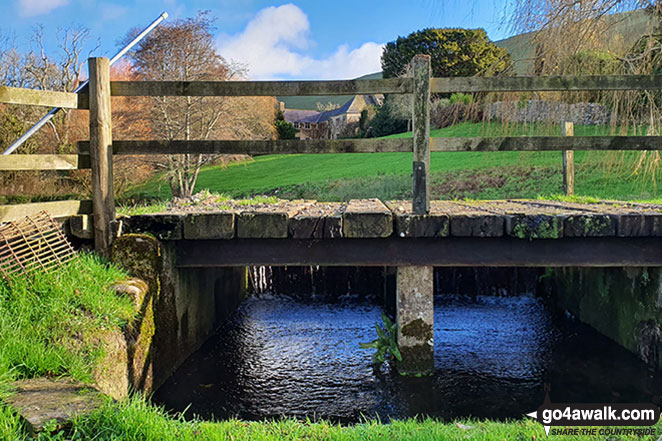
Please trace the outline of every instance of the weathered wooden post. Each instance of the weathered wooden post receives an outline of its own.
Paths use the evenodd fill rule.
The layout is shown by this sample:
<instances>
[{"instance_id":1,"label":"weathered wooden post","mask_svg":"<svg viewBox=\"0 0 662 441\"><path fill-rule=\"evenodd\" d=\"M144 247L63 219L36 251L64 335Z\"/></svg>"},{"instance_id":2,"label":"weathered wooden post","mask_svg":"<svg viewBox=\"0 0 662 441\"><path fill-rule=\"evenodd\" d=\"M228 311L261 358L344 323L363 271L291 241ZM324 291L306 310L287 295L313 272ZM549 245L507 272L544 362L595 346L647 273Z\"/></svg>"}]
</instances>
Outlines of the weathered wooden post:
<instances>
[{"instance_id":1,"label":"weathered wooden post","mask_svg":"<svg viewBox=\"0 0 662 441\"><path fill-rule=\"evenodd\" d=\"M112 133L110 76L109 59L104 57L94 57L88 59L89 77L89 114L90 136L91 179L94 222L94 234L95 248L98 253L105 256L109 255L114 233L115 213L113 185L112 156Z\"/></svg>"},{"instance_id":2,"label":"weathered wooden post","mask_svg":"<svg viewBox=\"0 0 662 441\"><path fill-rule=\"evenodd\" d=\"M574 183L575 179L574 166L574 151L570 150L565 150L563 153L563 184L566 195L574 195ZM562 129L562 136L574 136L574 124L571 122L564 122Z\"/></svg>"},{"instance_id":3,"label":"weathered wooden post","mask_svg":"<svg viewBox=\"0 0 662 441\"><path fill-rule=\"evenodd\" d=\"M430 210L429 192L430 154L430 95L431 59L429 55L415 55L412 60L413 84L413 208L413 214L428 214Z\"/></svg>"},{"instance_id":4,"label":"weathered wooden post","mask_svg":"<svg viewBox=\"0 0 662 441\"><path fill-rule=\"evenodd\" d=\"M406 375L427 375L433 372L433 266L403 266L397 268L396 295L396 320L398 327L397 337L402 359L398 364L399 373ZM431 60L428 55L417 55L412 59L413 82L413 195L412 210L414 214L427 215L430 211L429 179L430 167L430 92Z\"/></svg>"}]
</instances>

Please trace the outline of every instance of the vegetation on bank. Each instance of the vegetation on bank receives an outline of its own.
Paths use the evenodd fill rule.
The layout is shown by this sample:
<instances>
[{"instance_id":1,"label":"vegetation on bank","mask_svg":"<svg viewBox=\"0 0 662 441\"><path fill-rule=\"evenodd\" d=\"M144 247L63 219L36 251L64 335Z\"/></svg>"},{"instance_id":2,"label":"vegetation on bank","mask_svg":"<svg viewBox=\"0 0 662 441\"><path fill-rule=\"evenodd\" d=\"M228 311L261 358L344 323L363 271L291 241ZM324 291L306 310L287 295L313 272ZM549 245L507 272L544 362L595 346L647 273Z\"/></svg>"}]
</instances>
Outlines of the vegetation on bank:
<instances>
[{"instance_id":1,"label":"vegetation on bank","mask_svg":"<svg viewBox=\"0 0 662 441\"><path fill-rule=\"evenodd\" d=\"M266 194L288 199L306 198L327 201L342 201L354 198L406 199L411 197L411 153L356 153L352 154L289 155L270 155L228 165L206 167L200 173L196 191L203 189L235 198ZM432 198L439 199L470 198L476 199L549 197L562 193L562 158L559 152L432 152L431 157ZM640 152L596 152L576 151L575 155L576 169L576 194L603 199L640 200L652 201L660 197L654 177L642 170L635 171ZM558 135L560 130L557 126L512 124L507 126L498 124L463 123L450 127L431 131L432 137ZM163 179L155 178L133 189L131 200L167 200L171 197L168 183ZM610 134L612 129L602 126L578 126L574 127L576 136ZM412 133L403 133L391 137L408 137Z\"/></svg>"},{"instance_id":2,"label":"vegetation on bank","mask_svg":"<svg viewBox=\"0 0 662 441\"><path fill-rule=\"evenodd\" d=\"M103 352L95 340L95 335L104 330L120 327L132 320L137 311L129 298L117 296L109 290L110 285L119 280L127 278L126 274L118 268L107 264L94 254L80 253L78 258L48 274L37 273L29 277L18 275L9 282L0 281L0 379L9 380L46 376L69 376L81 381L89 381L92 368Z\"/></svg>"},{"instance_id":3,"label":"vegetation on bank","mask_svg":"<svg viewBox=\"0 0 662 441\"><path fill-rule=\"evenodd\" d=\"M387 424L374 420L350 426L344 426L327 422L298 421L291 419L263 422L248 422L237 420L210 423L197 421L187 422L180 418L165 417L163 412L139 399L135 398L118 405L109 405L90 418L76 422L76 439L91 439L108 440L112 439L156 441L220 440L344 440L463 440L491 440L544 439L545 435L542 425L531 420L524 420L508 422L478 421L468 421L453 423L441 423L432 419L393 421ZM582 437L557 437L561 439L578 440Z\"/></svg>"},{"instance_id":4,"label":"vegetation on bank","mask_svg":"<svg viewBox=\"0 0 662 441\"><path fill-rule=\"evenodd\" d=\"M104 348L99 346L99 335L109 330L120 328L133 319L136 313L135 307L129 298L118 296L109 289L112 284L128 277L122 270L103 261L94 254L80 253L78 258L48 274L35 274L29 277L18 275L8 282L0 280L0 398L10 392L10 383L15 380L39 377L69 377L88 383L92 381L92 370L104 354ZM0 403L0 440L12 440L25 438L25 432L14 413Z\"/></svg>"},{"instance_id":5,"label":"vegetation on bank","mask_svg":"<svg viewBox=\"0 0 662 441\"><path fill-rule=\"evenodd\" d=\"M115 403L109 401L100 409L88 417L75 419L73 426L66 434L61 432L43 433L37 438L42 441L69 440L91 440L156 441L231 440L235 441L328 440L344 441L397 440L435 441L440 440L531 440L547 438L542 426L538 422L529 419L501 422L486 420L467 420L444 423L430 418L420 419L396 420L386 423L371 419L355 425L345 426L324 421L314 422L307 420L284 419L275 421L249 422L235 419L216 422L205 422L197 420L186 420L181 416L172 416L138 396L134 396L123 402ZM27 436L21 429L17 418L10 410L0 408L0 440L28 440ZM586 440L586 436L553 436L559 440ZM621 440L656 439L651 437L622 436ZM658 424L655 431L660 432L662 425Z\"/></svg>"}]
</instances>

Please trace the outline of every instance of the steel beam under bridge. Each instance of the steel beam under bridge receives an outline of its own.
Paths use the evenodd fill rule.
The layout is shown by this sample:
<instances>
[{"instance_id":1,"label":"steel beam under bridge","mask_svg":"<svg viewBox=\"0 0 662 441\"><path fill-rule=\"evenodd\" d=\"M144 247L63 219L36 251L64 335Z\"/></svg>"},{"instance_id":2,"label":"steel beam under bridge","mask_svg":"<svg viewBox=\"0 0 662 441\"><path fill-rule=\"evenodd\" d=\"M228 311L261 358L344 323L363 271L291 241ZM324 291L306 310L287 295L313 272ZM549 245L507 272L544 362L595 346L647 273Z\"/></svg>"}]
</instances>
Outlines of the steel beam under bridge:
<instances>
[{"instance_id":1,"label":"steel beam under bridge","mask_svg":"<svg viewBox=\"0 0 662 441\"><path fill-rule=\"evenodd\" d=\"M662 238L603 237L595 238L573 238L526 240L510 237L484 238L405 239L392 237L383 239L336 239L314 240L279 239L184 240L174 241L177 251L177 266L183 268L250 266L268 265L275 266L401 266L414 265L437 266L504 267L619 267L662 266Z\"/></svg>"}]
</instances>

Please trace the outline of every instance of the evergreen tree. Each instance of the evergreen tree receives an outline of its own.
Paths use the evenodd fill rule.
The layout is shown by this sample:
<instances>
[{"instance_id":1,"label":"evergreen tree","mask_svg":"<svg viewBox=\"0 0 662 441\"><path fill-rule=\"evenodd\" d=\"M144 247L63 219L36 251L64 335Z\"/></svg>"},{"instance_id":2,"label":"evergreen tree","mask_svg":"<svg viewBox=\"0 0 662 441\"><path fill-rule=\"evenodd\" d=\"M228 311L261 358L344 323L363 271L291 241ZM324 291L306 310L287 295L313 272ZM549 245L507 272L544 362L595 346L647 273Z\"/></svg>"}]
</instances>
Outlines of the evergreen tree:
<instances>
[{"instance_id":1,"label":"evergreen tree","mask_svg":"<svg viewBox=\"0 0 662 441\"><path fill-rule=\"evenodd\" d=\"M511 58L506 49L498 47L487 38L486 32L482 29L440 28L428 28L411 33L408 37L400 37L395 41L389 42L383 51L381 61L384 78L398 77L406 73L407 68L414 55L421 54L431 55L432 73L436 77L473 76L477 74L493 75L506 71L511 63Z\"/></svg>"}]
</instances>

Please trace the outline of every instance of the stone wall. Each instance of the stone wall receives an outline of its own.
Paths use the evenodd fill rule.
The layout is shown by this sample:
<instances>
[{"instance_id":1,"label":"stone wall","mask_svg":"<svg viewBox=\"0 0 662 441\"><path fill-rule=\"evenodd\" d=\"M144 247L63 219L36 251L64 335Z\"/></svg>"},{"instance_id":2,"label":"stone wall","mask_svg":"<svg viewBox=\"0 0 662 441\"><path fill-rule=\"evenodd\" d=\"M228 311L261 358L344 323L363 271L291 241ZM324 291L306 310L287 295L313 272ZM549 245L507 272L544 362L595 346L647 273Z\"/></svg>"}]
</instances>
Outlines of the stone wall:
<instances>
[{"instance_id":1,"label":"stone wall","mask_svg":"<svg viewBox=\"0 0 662 441\"><path fill-rule=\"evenodd\" d=\"M611 113L605 106L595 103L580 103L570 104L558 102L535 100L527 101L500 101L485 105L484 110L484 118L488 120L498 120L510 122L525 123L545 122L550 123L561 123L567 121L580 125L605 125L610 123Z\"/></svg>"},{"instance_id":2,"label":"stone wall","mask_svg":"<svg viewBox=\"0 0 662 441\"><path fill-rule=\"evenodd\" d=\"M551 270L547 281L552 301L561 309L567 311L574 316L637 355L645 362L654 367L662 368L660 330L662 322L662 268L559 268Z\"/></svg>"},{"instance_id":3,"label":"stone wall","mask_svg":"<svg viewBox=\"0 0 662 441\"><path fill-rule=\"evenodd\" d=\"M246 290L246 268L180 269L175 267L176 241L161 242L149 235L139 234L123 235L114 242L112 255L113 261L124 268L132 276L142 281L140 289L132 290L130 285L134 282L119 284L118 291L130 292L140 312L136 321L126 327L122 333L116 332L101 337L99 342L106 350L105 358L93 374L99 390L117 399L125 398L129 390L137 390L149 395L159 387L174 371L182 363L205 342L209 334L234 311L244 298Z\"/></svg>"}]
</instances>

